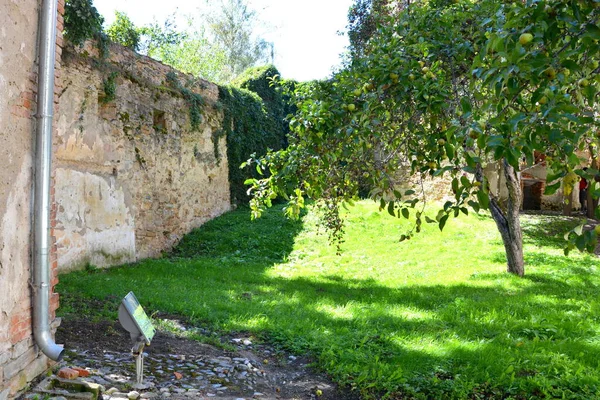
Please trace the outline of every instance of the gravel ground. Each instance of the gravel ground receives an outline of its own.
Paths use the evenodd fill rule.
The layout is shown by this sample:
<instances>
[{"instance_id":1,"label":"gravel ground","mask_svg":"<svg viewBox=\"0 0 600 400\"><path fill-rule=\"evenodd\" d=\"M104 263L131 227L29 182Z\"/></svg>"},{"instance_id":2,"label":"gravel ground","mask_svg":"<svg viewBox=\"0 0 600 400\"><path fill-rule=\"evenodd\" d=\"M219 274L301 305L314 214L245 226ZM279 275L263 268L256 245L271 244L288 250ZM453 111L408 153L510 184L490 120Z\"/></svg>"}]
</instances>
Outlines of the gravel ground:
<instances>
[{"instance_id":1,"label":"gravel ground","mask_svg":"<svg viewBox=\"0 0 600 400\"><path fill-rule=\"evenodd\" d=\"M64 343L67 350L64 360L57 365L56 370L62 367L75 367L85 369L91 375L77 379L101 385L103 400L116 399L225 399L229 400L256 399L302 399L347 400L360 399L357 394L337 387L326 375L317 372L310 367L311 359L285 353L263 343L255 343L254 338L243 335L221 338L221 342L229 342L237 350L229 351L195 341L170 332L158 331L150 346L145 348L143 384L139 385L135 382L135 360L131 352L131 340L128 333L122 329L118 323L108 321L96 322L81 319L63 321L57 333L57 343ZM34 385L32 391L22 394L21 399L33 399L36 395ZM172 321L183 332L190 332L177 321ZM37 394L40 399L45 398Z\"/></svg>"}]
</instances>

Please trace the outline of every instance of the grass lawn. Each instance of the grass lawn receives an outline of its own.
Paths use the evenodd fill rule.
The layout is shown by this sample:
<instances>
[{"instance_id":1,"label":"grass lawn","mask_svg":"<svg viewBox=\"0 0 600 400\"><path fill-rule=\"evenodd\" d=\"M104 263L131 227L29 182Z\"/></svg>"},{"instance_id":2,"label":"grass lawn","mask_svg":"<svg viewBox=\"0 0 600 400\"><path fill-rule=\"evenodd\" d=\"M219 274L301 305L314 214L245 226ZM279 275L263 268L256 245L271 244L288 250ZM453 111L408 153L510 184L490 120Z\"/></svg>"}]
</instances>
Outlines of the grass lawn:
<instances>
[{"instance_id":1,"label":"grass lawn","mask_svg":"<svg viewBox=\"0 0 600 400\"><path fill-rule=\"evenodd\" d=\"M183 315L193 324L202 325L221 332L246 331L293 352L313 354L317 367L326 371L337 381L360 390L366 398L457 398L559 398L600 399L600 262L596 257L574 253L565 258L562 251L562 234L576 223L560 217L523 216L526 272L524 279L505 273L505 257L500 237L490 217L473 215L449 221L443 233L433 224L409 241L397 243L405 223L377 210L376 204L363 201L349 211L343 254L338 257L324 234L318 234L315 214L310 212L300 221L285 221L278 206L258 221L250 221L248 210L237 210L210 222L186 237L173 253L163 258L106 270L92 270L62 275L58 291L64 295L61 313L68 315L81 298L112 299L106 309L116 310L114 303L132 289L146 309ZM102 311L89 310L101 317Z\"/></svg>"}]
</instances>

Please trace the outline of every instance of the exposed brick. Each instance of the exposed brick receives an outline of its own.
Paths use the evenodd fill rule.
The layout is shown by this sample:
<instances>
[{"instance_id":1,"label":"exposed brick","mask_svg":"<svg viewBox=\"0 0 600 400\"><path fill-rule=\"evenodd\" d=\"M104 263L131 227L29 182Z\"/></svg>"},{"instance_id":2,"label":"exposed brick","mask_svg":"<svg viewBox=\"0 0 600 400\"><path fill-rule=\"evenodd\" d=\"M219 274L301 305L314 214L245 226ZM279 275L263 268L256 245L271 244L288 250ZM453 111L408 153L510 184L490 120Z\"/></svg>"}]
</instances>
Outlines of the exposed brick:
<instances>
[{"instance_id":1,"label":"exposed brick","mask_svg":"<svg viewBox=\"0 0 600 400\"><path fill-rule=\"evenodd\" d=\"M34 101L36 96L35 95L32 91L26 91L21 93L21 97L29 100Z\"/></svg>"},{"instance_id":2,"label":"exposed brick","mask_svg":"<svg viewBox=\"0 0 600 400\"><path fill-rule=\"evenodd\" d=\"M58 371L57 376L61 378L68 379L76 379L79 375L78 371L74 369L66 367L63 367Z\"/></svg>"},{"instance_id":3,"label":"exposed brick","mask_svg":"<svg viewBox=\"0 0 600 400\"><path fill-rule=\"evenodd\" d=\"M24 340L27 336L31 334L31 315L29 310L26 312L21 312L14 315L11 318L9 330L9 335L11 344L15 344Z\"/></svg>"},{"instance_id":4,"label":"exposed brick","mask_svg":"<svg viewBox=\"0 0 600 400\"><path fill-rule=\"evenodd\" d=\"M60 297L58 293L53 293L51 296L50 301L50 305L51 309L56 310L59 306L60 301ZM58 282L58 279L57 280Z\"/></svg>"},{"instance_id":5,"label":"exposed brick","mask_svg":"<svg viewBox=\"0 0 600 400\"><path fill-rule=\"evenodd\" d=\"M31 114L30 110L27 109L20 106L14 105L12 106L11 107L11 114L18 117L27 118L31 118Z\"/></svg>"},{"instance_id":6,"label":"exposed brick","mask_svg":"<svg viewBox=\"0 0 600 400\"><path fill-rule=\"evenodd\" d=\"M14 329L11 326L10 333L11 343L15 343L19 342L23 340L32 334L32 329L31 331L30 325L24 326L21 325Z\"/></svg>"}]
</instances>

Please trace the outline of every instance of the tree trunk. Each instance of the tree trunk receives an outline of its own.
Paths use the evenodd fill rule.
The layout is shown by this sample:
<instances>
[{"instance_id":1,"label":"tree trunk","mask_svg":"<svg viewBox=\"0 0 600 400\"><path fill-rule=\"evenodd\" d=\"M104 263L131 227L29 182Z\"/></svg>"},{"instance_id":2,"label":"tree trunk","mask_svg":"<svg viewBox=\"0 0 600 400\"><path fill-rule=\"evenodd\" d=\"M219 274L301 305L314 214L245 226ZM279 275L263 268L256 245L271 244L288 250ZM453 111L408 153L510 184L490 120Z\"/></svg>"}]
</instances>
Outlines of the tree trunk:
<instances>
[{"instance_id":1,"label":"tree trunk","mask_svg":"<svg viewBox=\"0 0 600 400\"><path fill-rule=\"evenodd\" d=\"M524 275L523 245L519 214L522 200L522 194L520 178L517 171L503 158L501 168L504 175L508 192L508 199L505 211L499 201L498 197L490 193L490 211L493 218L501 235L505 249L507 260L507 271L520 276Z\"/></svg>"}]
</instances>

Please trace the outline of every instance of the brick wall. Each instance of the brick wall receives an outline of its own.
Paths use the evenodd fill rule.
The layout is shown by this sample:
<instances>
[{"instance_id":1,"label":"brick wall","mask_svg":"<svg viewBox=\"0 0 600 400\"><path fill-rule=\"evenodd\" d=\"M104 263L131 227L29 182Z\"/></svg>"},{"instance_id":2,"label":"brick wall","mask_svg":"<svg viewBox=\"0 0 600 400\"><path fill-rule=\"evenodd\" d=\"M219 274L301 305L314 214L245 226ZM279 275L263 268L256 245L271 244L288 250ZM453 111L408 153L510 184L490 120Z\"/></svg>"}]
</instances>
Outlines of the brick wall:
<instances>
[{"instance_id":1,"label":"brick wall","mask_svg":"<svg viewBox=\"0 0 600 400\"><path fill-rule=\"evenodd\" d=\"M38 15L41 5L41 0L7 0L0 3L0 41L2 48L0 55L0 95L4 101L0 109L0 400L11 398L29 382L48 368L49 362L33 342L31 294L29 283L31 279L31 268L32 188L33 182L35 113L37 109L37 47ZM51 256L52 276L52 287L57 283L57 262L55 246ZM58 294L53 294L51 298L51 317L53 321L58 302ZM61 12L57 23L61 26L65 0L60 0L59 5ZM62 49L62 38L59 32L57 54L59 61ZM55 105L61 88L59 83L55 92ZM60 63L57 70L60 77Z\"/></svg>"}]
</instances>

